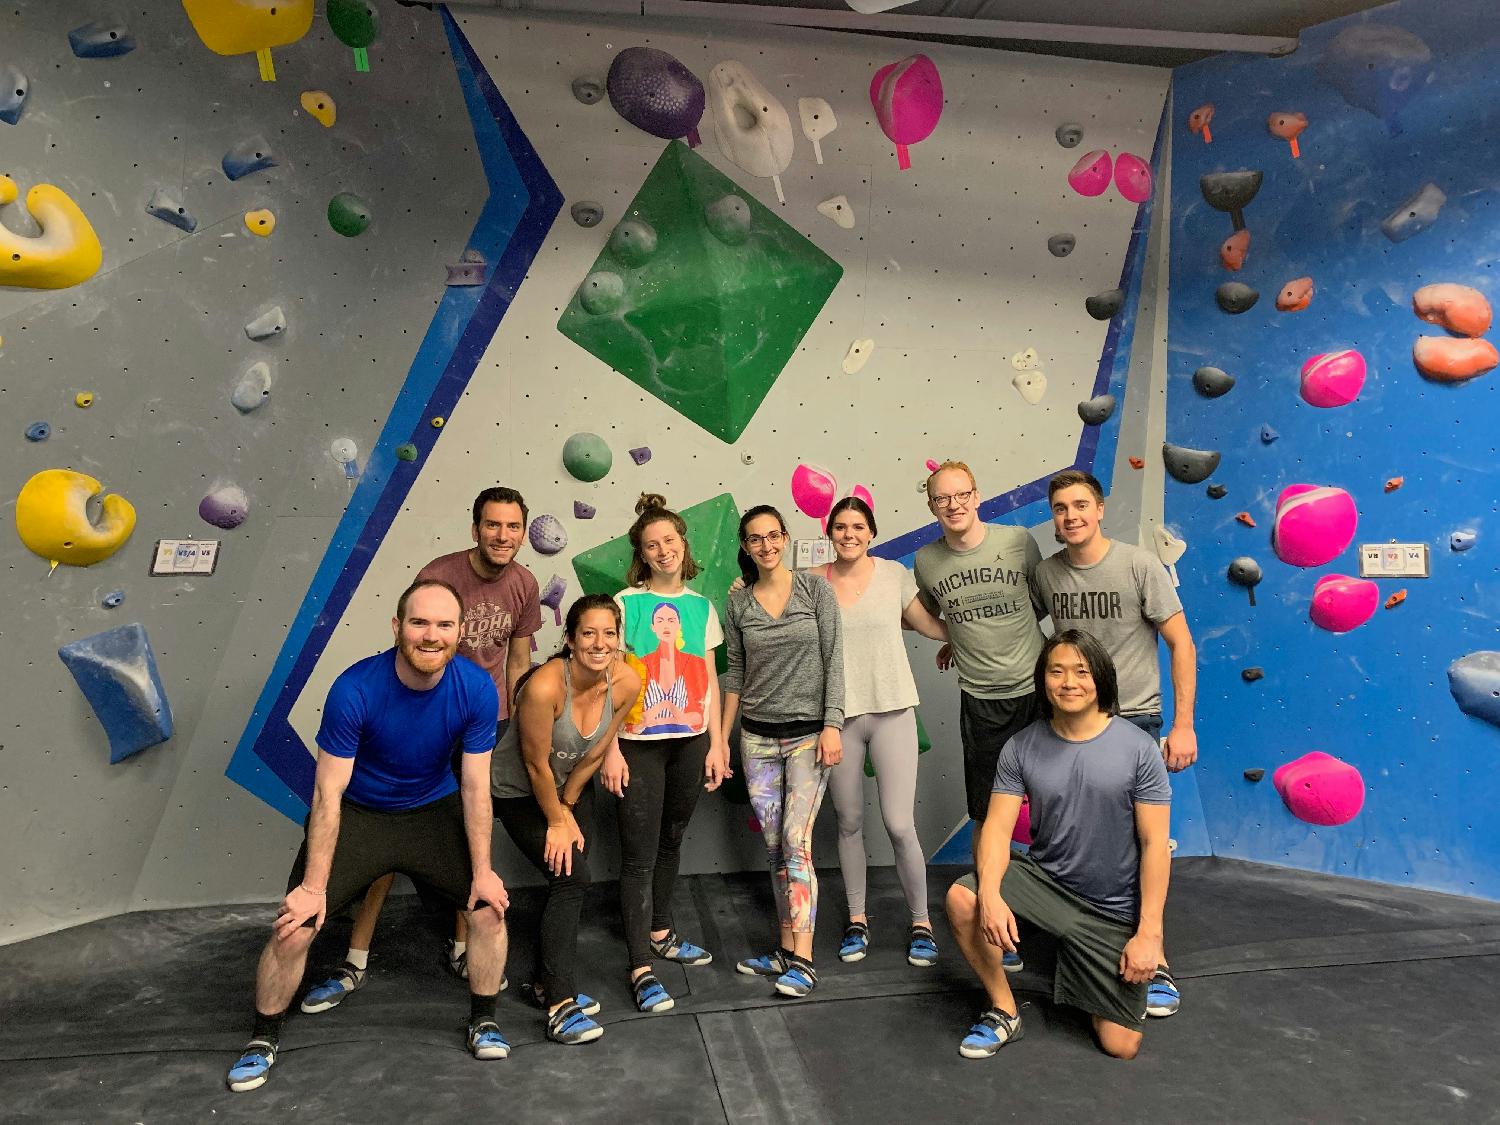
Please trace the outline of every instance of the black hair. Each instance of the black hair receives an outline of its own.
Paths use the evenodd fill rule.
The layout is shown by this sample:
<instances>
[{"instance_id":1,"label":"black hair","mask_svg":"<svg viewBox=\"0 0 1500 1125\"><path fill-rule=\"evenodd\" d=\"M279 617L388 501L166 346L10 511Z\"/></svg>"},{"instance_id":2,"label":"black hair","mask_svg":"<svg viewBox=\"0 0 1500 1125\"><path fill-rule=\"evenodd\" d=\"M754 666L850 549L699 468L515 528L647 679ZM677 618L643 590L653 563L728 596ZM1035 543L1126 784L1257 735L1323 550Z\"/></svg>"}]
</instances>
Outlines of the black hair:
<instances>
[{"instance_id":1,"label":"black hair","mask_svg":"<svg viewBox=\"0 0 1500 1125\"><path fill-rule=\"evenodd\" d=\"M740 520L737 538L740 545L738 549L737 560L743 582L747 588L753 587L759 576L759 571L754 561L744 547L745 536L748 523L762 516L774 516L778 522L782 536L787 537L787 527L781 514L774 506L762 504L752 507L743 514Z\"/></svg>"},{"instance_id":2,"label":"black hair","mask_svg":"<svg viewBox=\"0 0 1500 1125\"><path fill-rule=\"evenodd\" d=\"M864 518L873 538L877 531L875 517L872 509L863 499L857 496L851 495L841 499L834 504L827 517L825 526L831 536L834 519L845 510L854 510Z\"/></svg>"},{"instance_id":3,"label":"black hair","mask_svg":"<svg viewBox=\"0 0 1500 1125\"><path fill-rule=\"evenodd\" d=\"M688 538L686 523L678 513L667 508L665 498L659 494L643 492L635 507L638 517L627 533L633 556L626 572L626 585L632 587L644 585L651 575L651 569L641 553L641 540L645 529L653 523L663 521L671 523L683 542L683 554L681 577L684 582L690 581L700 573L700 566L693 557Z\"/></svg>"},{"instance_id":4,"label":"black hair","mask_svg":"<svg viewBox=\"0 0 1500 1125\"><path fill-rule=\"evenodd\" d=\"M410 596L418 590L427 587L439 587L449 592L457 602L459 609L459 621L463 621L465 610L464 601L457 589L448 582L441 579L428 577L415 580L399 596L395 615L398 622L404 622L406 618L406 609Z\"/></svg>"},{"instance_id":5,"label":"black hair","mask_svg":"<svg viewBox=\"0 0 1500 1125\"><path fill-rule=\"evenodd\" d=\"M1089 669L1097 692L1097 709L1105 714L1114 715L1119 714L1118 683L1115 666L1103 644L1091 633L1076 629L1069 629L1055 634L1046 640L1035 665L1034 678L1036 697L1042 717L1048 719L1053 718L1053 709L1046 693L1046 670L1053 652L1060 647L1070 646L1076 649Z\"/></svg>"},{"instance_id":6,"label":"black hair","mask_svg":"<svg viewBox=\"0 0 1500 1125\"><path fill-rule=\"evenodd\" d=\"M521 493L515 489L503 486L495 486L486 489L479 493L473 504L473 525L477 527L481 521L484 507L490 502L515 504L521 508L523 530L529 522L529 511Z\"/></svg>"},{"instance_id":7,"label":"black hair","mask_svg":"<svg viewBox=\"0 0 1500 1125\"><path fill-rule=\"evenodd\" d=\"M586 594L576 599L567 610L564 625L563 641L558 651L540 664L533 665L518 679L512 699L519 700L522 687L537 670L553 659L569 660L572 654L571 639L579 627L584 613L594 609L608 609L614 614L617 632L622 629L621 608L612 596L604 594Z\"/></svg>"}]
</instances>

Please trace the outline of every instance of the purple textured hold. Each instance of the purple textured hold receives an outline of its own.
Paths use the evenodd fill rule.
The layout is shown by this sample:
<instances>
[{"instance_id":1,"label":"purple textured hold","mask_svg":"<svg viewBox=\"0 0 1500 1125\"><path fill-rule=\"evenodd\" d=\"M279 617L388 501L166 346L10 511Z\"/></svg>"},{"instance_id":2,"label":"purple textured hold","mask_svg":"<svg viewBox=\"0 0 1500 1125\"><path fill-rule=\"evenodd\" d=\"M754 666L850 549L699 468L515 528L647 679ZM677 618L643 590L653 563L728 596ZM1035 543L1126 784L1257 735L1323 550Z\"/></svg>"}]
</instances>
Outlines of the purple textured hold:
<instances>
[{"instance_id":1,"label":"purple textured hold","mask_svg":"<svg viewBox=\"0 0 1500 1125\"><path fill-rule=\"evenodd\" d=\"M633 448L628 451L636 465L643 465L651 460L652 456L652 450L648 447L644 446L642 447Z\"/></svg>"},{"instance_id":2,"label":"purple textured hold","mask_svg":"<svg viewBox=\"0 0 1500 1125\"><path fill-rule=\"evenodd\" d=\"M609 98L617 113L628 122L650 134L666 140L685 138L690 148L700 143L697 127L706 107L706 94L702 84L685 65L667 52L648 47L631 47L620 51L613 60L606 81Z\"/></svg>"},{"instance_id":3,"label":"purple textured hold","mask_svg":"<svg viewBox=\"0 0 1500 1125\"><path fill-rule=\"evenodd\" d=\"M582 501L573 501L573 508L574 518L582 520L595 518L596 513L596 507Z\"/></svg>"},{"instance_id":4,"label":"purple textured hold","mask_svg":"<svg viewBox=\"0 0 1500 1125\"><path fill-rule=\"evenodd\" d=\"M550 514L538 515L532 522L529 531L529 540L533 548L541 555L554 555L566 547L568 539L565 529L557 517Z\"/></svg>"},{"instance_id":5,"label":"purple textured hold","mask_svg":"<svg viewBox=\"0 0 1500 1125\"><path fill-rule=\"evenodd\" d=\"M249 499L243 489L232 485L216 489L205 496L200 503L199 514L201 518L212 525L226 530L235 528L244 522L248 515Z\"/></svg>"},{"instance_id":6,"label":"purple textured hold","mask_svg":"<svg viewBox=\"0 0 1500 1125\"><path fill-rule=\"evenodd\" d=\"M567 583L563 577L554 573L542 591L539 600L540 604L548 607L553 611L556 625L562 625L561 604L566 591Z\"/></svg>"}]
</instances>

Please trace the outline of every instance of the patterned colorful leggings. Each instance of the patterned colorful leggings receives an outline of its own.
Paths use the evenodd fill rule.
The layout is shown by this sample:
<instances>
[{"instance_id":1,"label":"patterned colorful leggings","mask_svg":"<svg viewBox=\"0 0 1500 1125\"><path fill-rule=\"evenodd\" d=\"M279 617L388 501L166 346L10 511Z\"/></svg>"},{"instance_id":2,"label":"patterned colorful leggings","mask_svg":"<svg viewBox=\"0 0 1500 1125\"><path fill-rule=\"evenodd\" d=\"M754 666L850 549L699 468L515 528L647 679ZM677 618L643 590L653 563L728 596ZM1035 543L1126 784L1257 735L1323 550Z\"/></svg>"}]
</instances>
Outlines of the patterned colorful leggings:
<instances>
[{"instance_id":1,"label":"patterned colorful leggings","mask_svg":"<svg viewBox=\"0 0 1500 1125\"><path fill-rule=\"evenodd\" d=\"M816 910L817 882L811 852L813 827L827 786L828 770L817 761L818 734L792 738L765 737L741 730L741 755L750 801L762 828L781 925L799 933L813 933Z\"/></svg>"}]
</instances>

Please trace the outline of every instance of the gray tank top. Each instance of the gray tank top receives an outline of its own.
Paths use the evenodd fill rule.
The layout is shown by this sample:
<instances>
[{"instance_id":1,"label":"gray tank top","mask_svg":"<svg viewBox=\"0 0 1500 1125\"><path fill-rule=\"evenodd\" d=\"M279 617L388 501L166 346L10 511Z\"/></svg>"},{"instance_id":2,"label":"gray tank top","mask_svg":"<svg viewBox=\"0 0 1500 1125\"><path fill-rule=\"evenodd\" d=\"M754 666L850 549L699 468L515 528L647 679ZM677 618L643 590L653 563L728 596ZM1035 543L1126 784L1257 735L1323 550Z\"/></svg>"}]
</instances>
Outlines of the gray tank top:
<instances>
[{"instance_id":1,"label":"gray tank top","mask_svg":"<svg viewBox=\"0 0 1500 1125\"><path fill-rule=\"evenodd\" d=\"M606 669L604 702L598 723L593 731L586 735L578 730L573 717L573 691L570 672L570 661L563 660L565 695L562 710L552 725L549 761L557 788L561 789L577 762L595 746L611 723L614 713L612 693L612 669ZM492 794L498 798L533 796L532 784L522 756L518 696L516 713L492 756Z\"/></svg>"}]
</instances>

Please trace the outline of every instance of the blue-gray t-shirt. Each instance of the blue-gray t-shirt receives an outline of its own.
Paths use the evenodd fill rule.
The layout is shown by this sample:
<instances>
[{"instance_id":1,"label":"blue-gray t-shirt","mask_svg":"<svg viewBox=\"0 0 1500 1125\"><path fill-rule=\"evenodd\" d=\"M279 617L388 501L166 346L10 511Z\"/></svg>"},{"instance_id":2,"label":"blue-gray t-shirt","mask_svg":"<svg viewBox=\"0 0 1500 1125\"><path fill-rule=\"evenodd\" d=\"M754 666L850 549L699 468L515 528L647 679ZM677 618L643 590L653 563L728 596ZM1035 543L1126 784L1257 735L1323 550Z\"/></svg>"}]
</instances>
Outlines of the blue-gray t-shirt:
<instances>
[{"instance_id":1,"label":"blue-gray t-shirt","mask_svg":"<svg viewBox=\"0 0 1500 1125\"><path fill-rule=\"evenodd\" d=\"M1139 847L1134 818L1135 803L1170 805L1170 780L1156 741L1129 721L1115 716L1099 735L1079 743L1060 738L1046 719L1039 719L1005 743L998 762L993 792L1030 798L1031 856L1048 875L1107 913L1135 924L1139 915Z\"/></svg>"}]
</instances>

